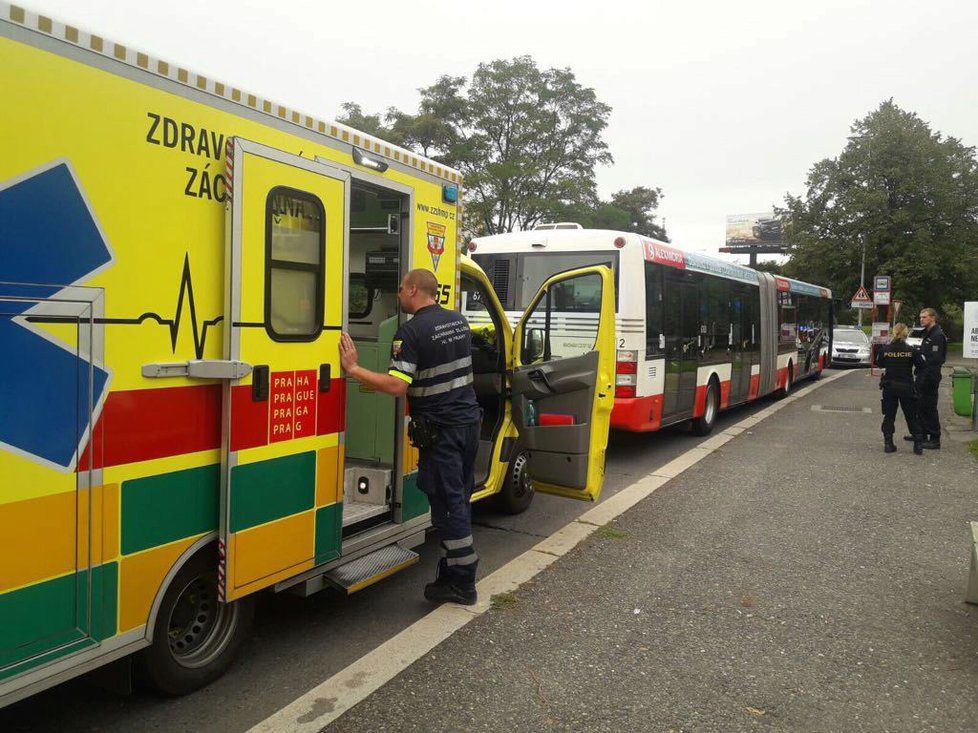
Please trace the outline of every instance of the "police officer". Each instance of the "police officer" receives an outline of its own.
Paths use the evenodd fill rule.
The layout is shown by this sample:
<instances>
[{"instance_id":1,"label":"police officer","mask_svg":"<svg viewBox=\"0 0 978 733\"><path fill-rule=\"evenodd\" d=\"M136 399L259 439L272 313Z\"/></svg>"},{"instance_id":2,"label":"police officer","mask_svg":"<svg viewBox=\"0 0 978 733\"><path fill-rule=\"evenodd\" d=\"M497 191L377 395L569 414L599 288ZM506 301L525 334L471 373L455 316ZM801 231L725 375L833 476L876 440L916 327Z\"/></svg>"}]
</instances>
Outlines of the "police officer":
<instances>
[{"instance_id":1,"label":"police officer","mask_svg":"<svg viewBox=\"0 0 978 733\"><path fill-rule=\"evenodd\" d=\"M937 312L932 308L925 308L920 311L919 320L925 331L921 344L916 349L917 360L916 365L915 383L918 395L918 414L920 425L925 437L923 449L940 449L941 427L938 412L938 395L939 385L942 378L941 368L945 361L947 345L946 337L937 322ZM912 436L904 436L908 440L914 440Z\"/></svg>"},{"instance_id":2,"label":"police officer","mask_svg":"<svg viewBox=\"0 0 978 733\"><path fill-rule=\"evenodd\" d=\"M470 499L474 488L474 465L478 447L481 413L473 387L470 328L465 318L459 313L441 308L436 302L438 282L430 270L415 269L405 275L398 290L401 309L414 317L399 327L393 339L390 367L387 375L373 372L358 365L356 348L348 334L342 334L340 345L341 364L348 375L379 391L397 396L407 394L411 418L409 432L412 442L419 450L418 480L420 488L429 499L433 526L440 541L441 553L436 580L425 587L425 598L436 603L449 601L472 606L477 600L475 581L478 558L473 546Z\"/></svg>"},{"instance_id":3,"label":"police officer","mask_svg":"<svg viewBox=\"0 0 978 733\"><path fill-rule=\"evenodd\" d=\"M896 452L896 447L893 440L895 418L898 406L901 407L910 432L914 439L913 449L915 454L921 455L923 438L917 420L917 398L915 392L913 370L915 358L914 351L905 343L909 330L905 324L899 323L894 325L892 341L881 349L879 364L885 371L881 379L883 423L881 428L884 438L884 452L889 453Z\"/></svg>"}]
</instances>

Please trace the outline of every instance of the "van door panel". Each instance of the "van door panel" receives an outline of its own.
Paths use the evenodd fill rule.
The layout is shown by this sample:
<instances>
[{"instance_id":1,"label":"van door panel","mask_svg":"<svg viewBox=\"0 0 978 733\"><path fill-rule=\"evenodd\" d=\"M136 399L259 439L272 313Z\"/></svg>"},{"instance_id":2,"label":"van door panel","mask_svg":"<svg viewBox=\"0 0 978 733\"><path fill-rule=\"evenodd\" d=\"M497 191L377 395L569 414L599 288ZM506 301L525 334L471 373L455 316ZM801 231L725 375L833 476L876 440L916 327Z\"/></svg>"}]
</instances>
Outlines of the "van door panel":
<instances>
[{"instance_id":1,"label":"van door panel","mask_svg":"<svg viewBox=\"0 0 978 733\"><path fill-rule=\"evenodd\" d=\"M592 266L558 274L547 280L537 293L516 329L514 344L514 368L511 378L513 418L529 456L530 475L538 491L587 500L597 500L603 482L604 462L614 395L615 348L614 335L614 283L611 269L605 266Z\"/></svg>"}]
</instances>

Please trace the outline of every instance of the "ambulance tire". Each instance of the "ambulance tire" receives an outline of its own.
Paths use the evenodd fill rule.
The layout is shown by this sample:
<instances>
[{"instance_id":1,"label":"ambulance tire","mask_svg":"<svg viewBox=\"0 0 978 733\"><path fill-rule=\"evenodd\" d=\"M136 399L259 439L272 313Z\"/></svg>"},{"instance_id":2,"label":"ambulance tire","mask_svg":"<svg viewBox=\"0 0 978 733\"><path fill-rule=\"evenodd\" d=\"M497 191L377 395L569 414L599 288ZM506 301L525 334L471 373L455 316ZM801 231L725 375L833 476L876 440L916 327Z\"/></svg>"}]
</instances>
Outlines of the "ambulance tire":
<instances>
[{"instance_id":1,"label":"ambulance tire","mask_svg":"<svg viewBox=\"0 0 978 733\"><path fill-rule=\"evenodd\" d=\"M705 436L709 434L715 425L720 409L720 390L717 382L715 378L711 378L707 388L704 404L704 414L692 420L692 431L695 436Z\"/></svg>"},{"instance_id":2,"label":"ambulance tire","mask_svg":"<svg viewBox=\"0 0 978 733\"><path fill-rule=\"evenodd\" d=\"M513 515L522 513L531 505L535 491L528 470L528 457L526 452L521 451L510 461L502 489L496 497L495 506L502 512Z\"/></svg>"},{"instance_id":3,"label":"ambulance tire","mask_svg":"<svg viewBox=\"0 0 978 733\"><path fill-rule=\"evenodd\" d=\"M254 615L254 596L249 596L229 604L219 603L217 591L217 557L213 548L198 553L181 568L165 592L155 623L152 645L137 655L136 662L137 679L160 692L172 696L184 695L208 685L226 672L250 630Z\"/></svg>"}]
</instances>

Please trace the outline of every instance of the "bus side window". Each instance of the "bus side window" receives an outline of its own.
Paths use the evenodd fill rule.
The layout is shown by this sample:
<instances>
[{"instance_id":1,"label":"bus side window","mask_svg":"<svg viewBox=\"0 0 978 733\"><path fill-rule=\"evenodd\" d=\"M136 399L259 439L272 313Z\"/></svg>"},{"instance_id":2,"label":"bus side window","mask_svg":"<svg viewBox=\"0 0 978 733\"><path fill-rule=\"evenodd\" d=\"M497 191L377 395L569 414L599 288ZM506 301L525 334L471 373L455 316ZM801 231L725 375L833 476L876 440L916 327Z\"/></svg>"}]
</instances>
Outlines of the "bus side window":
<instances>
[{"instance_id":1,"label":"bus side window","mask_svg":"<svg viewBox=\"0 0 978 733\"><path fill-rule=\"evenodd\" d=\"M645 309L646 331L646 360L664 355L664 349L662 323L663 310L662 267L656 263L645 262Z\"/></svg>"}]
</instances>

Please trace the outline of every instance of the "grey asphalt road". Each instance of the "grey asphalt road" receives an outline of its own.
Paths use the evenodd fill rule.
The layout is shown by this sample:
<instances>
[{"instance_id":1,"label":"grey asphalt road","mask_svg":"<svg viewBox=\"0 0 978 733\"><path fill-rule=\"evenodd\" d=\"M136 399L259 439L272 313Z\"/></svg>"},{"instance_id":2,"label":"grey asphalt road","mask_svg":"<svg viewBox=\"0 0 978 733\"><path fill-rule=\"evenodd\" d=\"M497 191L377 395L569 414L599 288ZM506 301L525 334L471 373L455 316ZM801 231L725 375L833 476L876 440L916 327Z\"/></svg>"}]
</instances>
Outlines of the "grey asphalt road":
<instances>
[{"instance_id":1,"label":"grey asphalt road","mask_svg":"<svg viewBox=\"0 0 978 733\"><path fill-rule=\"evenodd\" d=\"M325 733L405 731L974 731L978 730L978 608L963 603L970 545L966 522L978 518L978 463L962 443L946 440L944 450L916 457L902 440L898 454L884 455L879 431L878 392L872 380L850 375L791 404L721 447L595 534L492 610L477 618L326 729Z\"/></svg>"},{"instance_id":2,"label":"grey asphalt road","mask_svg":"<svg viewBox=\"0 0 978 733\"><path fill-rule=\"evenodd\" d=\"M420 618L431 608L421 597L421 586L430 579L438 548L430 540L423 548L420 564L349 598L329 590L307 599L269 595L261 597L254 634L229 674L209 687L185 698L167 699L140 690L127 697L100 690L84 679L69 682L0 711L0 731L124 730L134 732L183 729L233 731L246 730ZM588 509L590 505L548 496L537 496L527 513L512 518L482 507L476 509L476 545L482 559L480 574L486 575ZM698 439L679 429L652 435L613 434L609 447L604 494L606 498L696 444ZM769 404L765 399L758 404L720 415L720 427L734 422ZM845 379L870 381L861 373Z\"/></svg>"}]
</instances>

